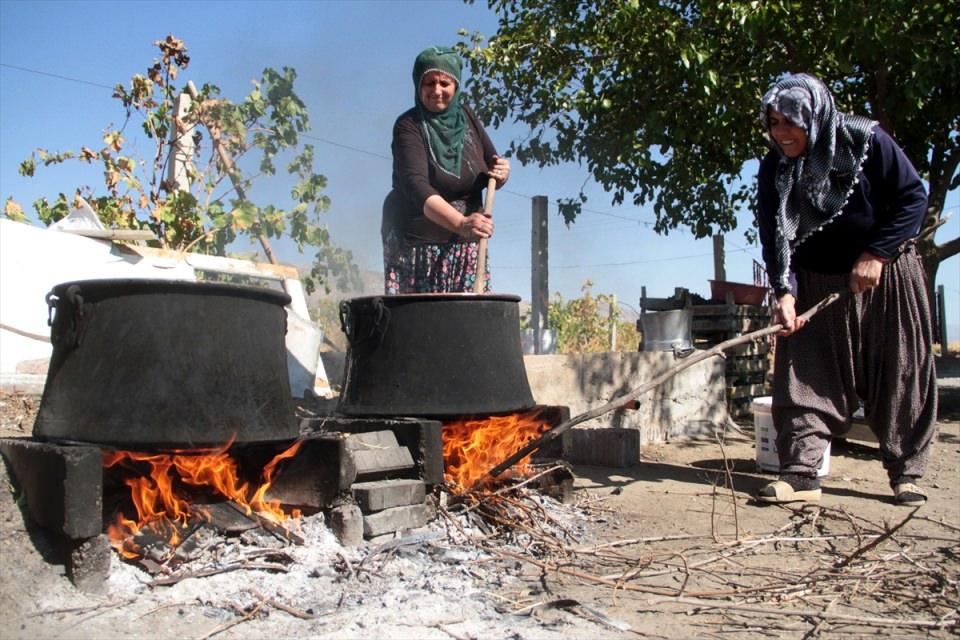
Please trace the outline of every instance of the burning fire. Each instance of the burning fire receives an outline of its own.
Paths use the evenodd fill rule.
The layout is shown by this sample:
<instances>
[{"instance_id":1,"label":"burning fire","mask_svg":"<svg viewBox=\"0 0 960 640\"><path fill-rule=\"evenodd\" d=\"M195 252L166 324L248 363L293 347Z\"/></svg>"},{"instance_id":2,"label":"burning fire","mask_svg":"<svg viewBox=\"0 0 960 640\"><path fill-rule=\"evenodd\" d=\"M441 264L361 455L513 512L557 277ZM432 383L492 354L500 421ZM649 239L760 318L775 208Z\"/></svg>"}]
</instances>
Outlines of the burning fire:
<instances>
[{"instance_id":1,"label":"burning fire","mask_svg":"<svg viewBox=\"0 0 960 640\"><path fill-rule=\"evenodd\" d=\"M455 421L443 424L442 431L444 457L445 479L457 485L460 490L468 490L484 477L488 471L515 453L526 444L548 430L549 425L540 418L540 409L530 412ZM514 468L522 473L529 464L530 455L519 461Z\"/></svg>"},{"instance_id":2,"label":"burning fire","mask_svg":"<svg viewBox=\"0 0 960 640\"><path fill-rule=\"evenodd\" d=\"M201 506L192 507L186 491L187 486L211 490L228 499L249 516L255 515L273 523L299 517L299 511L295 509L289 517L281 508L279 501L266 501L264 497L271 484L276 467L279 462L295 455L303 442L299 440L286 450L276 456L263 468L261 485L251 494L249 482L241 482L236 461L226 453L233 440L214 450L175 451L171 453L148 454L126 451L103 451L104 468L110 468L118 465L132 473L123 480L131 489L131 499L137 511L137 520L133 520L118 511L115 522L108 526L107 532L113 546L123 557L136 558L142 555L142 548L133 538L145 530L166 540L170 546L175 547L181 542L181 533L189 529L198 519L209 520L210 516Z\"/></svg>"}]
</instances>

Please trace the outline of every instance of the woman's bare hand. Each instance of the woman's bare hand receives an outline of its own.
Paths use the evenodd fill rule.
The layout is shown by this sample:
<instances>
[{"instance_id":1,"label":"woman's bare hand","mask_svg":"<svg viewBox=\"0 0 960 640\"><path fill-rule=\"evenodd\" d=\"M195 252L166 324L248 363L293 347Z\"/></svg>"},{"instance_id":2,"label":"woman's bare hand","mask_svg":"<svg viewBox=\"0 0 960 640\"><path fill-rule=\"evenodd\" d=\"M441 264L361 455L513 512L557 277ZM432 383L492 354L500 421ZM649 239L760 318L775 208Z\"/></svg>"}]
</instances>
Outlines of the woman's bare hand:
<instances>
[{"instance_id":1,"label":"woman's bare hand","mask_svg":"<svg viewBox=\"0 0 960 640\"><path fill-rule=\"evenodd\" d=\"M508 160L499 156L495 156L494 164L489 169L489 175L496 180L497 189L501 187L506 183L509 178L510 170L510 164Z\"/></svg>"},{"instance_id":2,"label":"woman's bare hand","mask_svg":"<svg viewBox=\"0 0 960 640\"><path fill-rule=\"evenodd\" d=\"M489 238L493 235L494 227L494 223L492 217L486 215L482 212L478 212L463 217L457 232L459 235L468 240L475 241L485 238Z\"/></svg>"},{"instance_id":3,"label":"woman's bare hand","mask_svg":"<svg viewBox=\"0 0 960 640\"><path fill-rule=\"evenodd\" d=\"M879 284L882 273L884 262L876 256L865 251L857 260L852 269L850 276L850 289L854 294L862 293L874 288Z\"/></svg>"},{"instance_id":4,"label":"woman's bare hand","mask_svg":"<svg viewBox=\"0 0 960 640\"><path fill-rule=\"evenodd\" d=\"M788 336L803 327L807 320L797 315L795 305L795 297L791 294L786 294L779 298L775 312L775 322L782 323L783 329L776 335L783 336Z\"/></svg>"}]
</instances>

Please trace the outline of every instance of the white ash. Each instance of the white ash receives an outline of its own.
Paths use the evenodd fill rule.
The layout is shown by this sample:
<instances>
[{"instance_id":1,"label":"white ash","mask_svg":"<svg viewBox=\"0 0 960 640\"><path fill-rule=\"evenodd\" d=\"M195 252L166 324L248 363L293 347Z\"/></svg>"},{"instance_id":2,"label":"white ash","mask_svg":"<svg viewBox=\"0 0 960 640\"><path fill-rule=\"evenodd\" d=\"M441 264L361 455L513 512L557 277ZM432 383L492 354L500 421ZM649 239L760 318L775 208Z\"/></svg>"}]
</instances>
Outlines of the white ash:
<instances>
[{"instance_id":1,"label":"white ash","mask_svg":"<svg viewBox=\"0 0 960 640\"><path fill-rule=\"evenodd\" d=\"M259 612L219 637L286 637L298 634L321 635L328 639L381 638L533 638L596 637L605 629L574 615L565 615L546 626L535 618L509 615L513 608L495 593L519 588L521 567L514 561L503 561L464 539L464 533L478 540L485 535L464 515L453 515L460 528L441 517L398 540L352 548L340 546L319 515L302 519L299 532L305 544L284 546L277 552L290 558L286 573L247 569L184 579L170 586L148 586L157 577L115 557L108 584L114 601L135 596L137 610L151 611L163 607L179 607L180 611L200 609L210 625L227 625L260 606ZM582 517L575 508L539 495L528 494L524 499L533 501L547 515L541 525L562 540L567 532L579 531ZM217 565L223 567L243 560L256 550L235 538L215 544ZM179 566L175 573L186 574L210 567L212 556L205 552L198 560ZM514 551L530 544L527 534L517 533L495 544ZM269 604L273 601L312 619L303 619Z\"/></svg>"}]
</instances>

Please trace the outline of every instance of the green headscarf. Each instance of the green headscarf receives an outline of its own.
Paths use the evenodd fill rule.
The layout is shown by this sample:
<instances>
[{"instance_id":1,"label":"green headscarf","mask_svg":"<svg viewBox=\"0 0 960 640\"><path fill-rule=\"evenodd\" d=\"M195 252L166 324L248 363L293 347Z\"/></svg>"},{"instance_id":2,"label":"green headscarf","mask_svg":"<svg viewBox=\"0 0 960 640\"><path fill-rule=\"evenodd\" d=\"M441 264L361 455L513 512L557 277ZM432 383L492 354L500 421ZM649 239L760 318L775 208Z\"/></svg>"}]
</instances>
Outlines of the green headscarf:
<instances>
[{"instance_id":1,"label":"green headscarf","mask_svg":"<svg viewBox=\"0 0 960 640\"><path fill-rule=\"evenodd\" d=\"M461 165L461 158L466 128L466 117L460 102L461 77L462 61L456 51L448 47L435 46L426 49L419 54L414 63L413 74L416 107L422 122L422 131L431 155L439 168L443 171L459 178ZM420 99L420 86L423 75L430 71L439 71L456 79L456 89L448 107L443 112L432 112L423 105Z\"/></svg>"}]
</instances>

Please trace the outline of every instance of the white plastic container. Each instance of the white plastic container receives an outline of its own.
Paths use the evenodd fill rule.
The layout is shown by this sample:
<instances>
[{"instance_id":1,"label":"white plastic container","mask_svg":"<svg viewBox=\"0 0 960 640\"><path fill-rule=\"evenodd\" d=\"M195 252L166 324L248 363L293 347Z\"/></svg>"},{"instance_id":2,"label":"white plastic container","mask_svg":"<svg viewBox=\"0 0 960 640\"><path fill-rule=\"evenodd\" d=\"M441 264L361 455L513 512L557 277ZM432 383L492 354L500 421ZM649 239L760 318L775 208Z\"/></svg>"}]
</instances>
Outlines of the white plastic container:
<instances>
[{"instance_id":1,"label":"white plastic container","mask_svg":"<svg viewBox=\"0 0 960 640\"><path fill-rule=\"evenodd\" d=\"M755 398L751 403L754 419L756 450L756 463L759 470L777 473L781 470L776 442L776 431L773 424L771 408L772 404L772 398L768 396ZM817 474L819 478L829 474L829 469L831 446L829 442L824 452L823 460Z\"/></svg>"}]
</instances>

